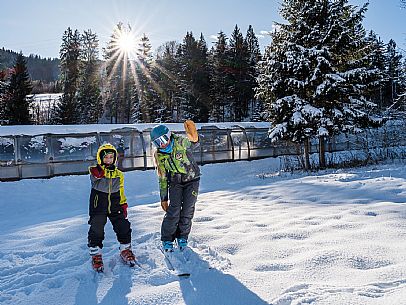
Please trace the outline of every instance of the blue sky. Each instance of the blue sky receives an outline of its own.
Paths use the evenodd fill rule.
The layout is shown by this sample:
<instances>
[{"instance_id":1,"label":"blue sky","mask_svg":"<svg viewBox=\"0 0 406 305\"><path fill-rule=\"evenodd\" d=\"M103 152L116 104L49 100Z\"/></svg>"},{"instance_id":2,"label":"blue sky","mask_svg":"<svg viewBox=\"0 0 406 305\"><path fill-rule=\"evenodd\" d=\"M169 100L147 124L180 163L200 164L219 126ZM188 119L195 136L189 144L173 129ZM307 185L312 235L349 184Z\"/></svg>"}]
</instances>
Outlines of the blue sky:
<instances>
[{"instance_id":1,"label":"blue sky","mask_svg":"<svg viewBox=\"0 0 406 305\"><path fill-rule=\"evenodd\" d=\"M69 26L74 29L82 30L90 29L98 35L101 47L105 46L115 24L120 21L131 24L132 28L141 33L145 32L150 39L154 49L163 43L172 40L182 41L187 31L192 31L196 37L203 33L210 48L212 44L211 36L222 30L229 36L237 23L245 36L249 24L253 25L256 34L260 36L262 31L270 31L274 21L282 21L278 11L281 0L204 0L200 1L186 0L71 0L67 1L59 0L0 0L0 47L17 51L21 51L26 55L33 53L45 57L58 57L62 34ZM371 0L368 11L364 20L364 25L367 30L373 29L386 43L392 37L402 49L406 50L406 10L400 8L400 0ZM262 50L271 41L267 35L259 38ZM350 4L361 5L366 1L350 0Z\"/></svg>"}]
</instances>

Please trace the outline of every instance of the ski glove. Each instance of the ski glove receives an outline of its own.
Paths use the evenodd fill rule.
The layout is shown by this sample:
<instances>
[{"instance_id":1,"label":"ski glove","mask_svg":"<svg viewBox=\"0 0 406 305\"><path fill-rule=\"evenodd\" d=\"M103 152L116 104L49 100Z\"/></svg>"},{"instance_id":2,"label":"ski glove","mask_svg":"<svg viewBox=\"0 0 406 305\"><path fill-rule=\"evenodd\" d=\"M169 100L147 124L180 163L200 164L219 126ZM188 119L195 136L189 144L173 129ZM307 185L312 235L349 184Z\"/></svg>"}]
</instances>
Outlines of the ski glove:
<instances>
[{"instance_id":1,"label":"ski glove","mask_svg":"<svg viewBox=\"0 0 406 305\"><path fill-rule=\"evenodd\" d=\"M192 120L186 120L184 123L184 128L186 132L186 134L190 141L195 143L198 142L199 139L195 124Z\"/></svg>"},{"instance_id":2,"label":"ski glove","mask_svg":"<svg viewBox=\"0 0 406 305\"><path fill-rule=\"evenodd\" d=\"M162 209L166 212L167 211L169 206L168 201L161 201L161 205Z\"/></svg>"},{"instance_id":3,"label":"ski glove","mask_svg":"<svg viewBox=\"0 0 406 305\"><path fill-rule=\"evenodd\" d=\"M122 204L121 206L123 210L124 218L128 219L127 218L128 214L127 213L128 204L126 203Z\"/></svg>"},{"instance_id":4,"label":"ski glove","mask_svg":"<svg viewBox=\"0 0 406 305\"><path fill-rule=\"evenodd\" d=\"M90 168L90 172L94 177L98 179L103 178L105 173L104 174L104 169L98 164L95 166L91 166Z\"/></svg>"}]
</instances>

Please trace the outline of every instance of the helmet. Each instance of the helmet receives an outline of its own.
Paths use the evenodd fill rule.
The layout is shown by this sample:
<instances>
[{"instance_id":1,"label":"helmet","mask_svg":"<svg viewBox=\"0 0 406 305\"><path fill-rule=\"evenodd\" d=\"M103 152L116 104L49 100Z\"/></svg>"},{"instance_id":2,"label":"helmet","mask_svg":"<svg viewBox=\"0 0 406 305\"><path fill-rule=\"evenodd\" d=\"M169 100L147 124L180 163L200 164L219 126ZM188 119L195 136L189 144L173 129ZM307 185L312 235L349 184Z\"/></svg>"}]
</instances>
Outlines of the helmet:
<instances>
[{"instance_id":1,"label":"helmet","mask_svg":"<svg viewBox=\"0 0 406 305\"><path fill-rule=\"evenodd\" d=\"M101 145L98 150L97 153L97 163L103 165L103 159L106 154L112 153L114 156L113 166L116 163L117 159L117 151L115 147L111 144L110 143L106 143L102 145Z\"/></svg>"},{"instance_id":2,"label":"helmet","mask_svg":"<svg viewBox=\"0 0 406 305\"><path fill-rule=\"evenodd\" d=\"M171 136L171 132L168 128L167 126L160 124L162 125L158 125L154 126L150 132L151 141L157 148L161 148L161 149L165 148L170 144Z\"/></svg>"}]
</instances>

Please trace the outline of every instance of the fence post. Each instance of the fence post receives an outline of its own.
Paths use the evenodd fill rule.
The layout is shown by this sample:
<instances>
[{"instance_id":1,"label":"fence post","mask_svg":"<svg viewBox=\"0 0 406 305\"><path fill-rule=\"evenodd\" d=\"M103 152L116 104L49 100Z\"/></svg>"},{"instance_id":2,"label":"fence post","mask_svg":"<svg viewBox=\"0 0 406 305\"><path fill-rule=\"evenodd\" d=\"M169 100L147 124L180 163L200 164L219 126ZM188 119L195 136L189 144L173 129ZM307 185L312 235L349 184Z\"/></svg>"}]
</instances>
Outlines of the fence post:
<instances>
[{"instance_id":1,"label":"fence post","mask_svg":"<svg viewBox=\"0 0 406 305\"><path fill-rule=\"evenodd\" d=\"M145 140L143 136L143 132L141 130L140 135L140 137L142 145L143 150L144 166L144 170L147 170L147 162L146 147Z\"/></svg>"}]
</instances>

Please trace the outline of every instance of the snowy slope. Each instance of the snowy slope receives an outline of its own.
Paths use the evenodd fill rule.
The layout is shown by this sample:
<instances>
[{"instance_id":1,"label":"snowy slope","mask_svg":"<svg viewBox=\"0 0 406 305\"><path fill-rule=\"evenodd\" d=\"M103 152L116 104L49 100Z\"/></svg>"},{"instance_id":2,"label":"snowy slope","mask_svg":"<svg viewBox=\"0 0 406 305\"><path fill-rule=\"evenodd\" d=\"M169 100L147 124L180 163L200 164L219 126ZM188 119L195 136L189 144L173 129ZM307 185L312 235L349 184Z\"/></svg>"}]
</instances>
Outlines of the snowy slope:
<instances>
[{"instance_id":1,"label":"snowy slope","mask_svg":"<svg viewBox=\"0 0 406 305\"><path fill-rule=\"evenodd\" d=\"M179 279L167 269L158 248L160 223L163 215L158 202L157 182L154 172L126 172L126 193L130 206L129 216L133 230L133 246L141 266L130 270L118 260L118 246L110 224L106 225L106 238L103 252L107 266L105 275L96 275L91 269L86 245L87 231L87 203L89 192L88 176L59 177L48 180L26 180L0 183L0 228L2 235L0 246L0 305L76 304L80 305L103 304L276 304L280 305L317 304L406 304L406 168L402 165L386 165L364 168L321 172L313 175L277 173L273 170L279 167L279 159L266 159L257 161L207 165L202 167L201 189L190 240L191 248L192 276L187 279Z\"/></svg>"}]
</instances>

